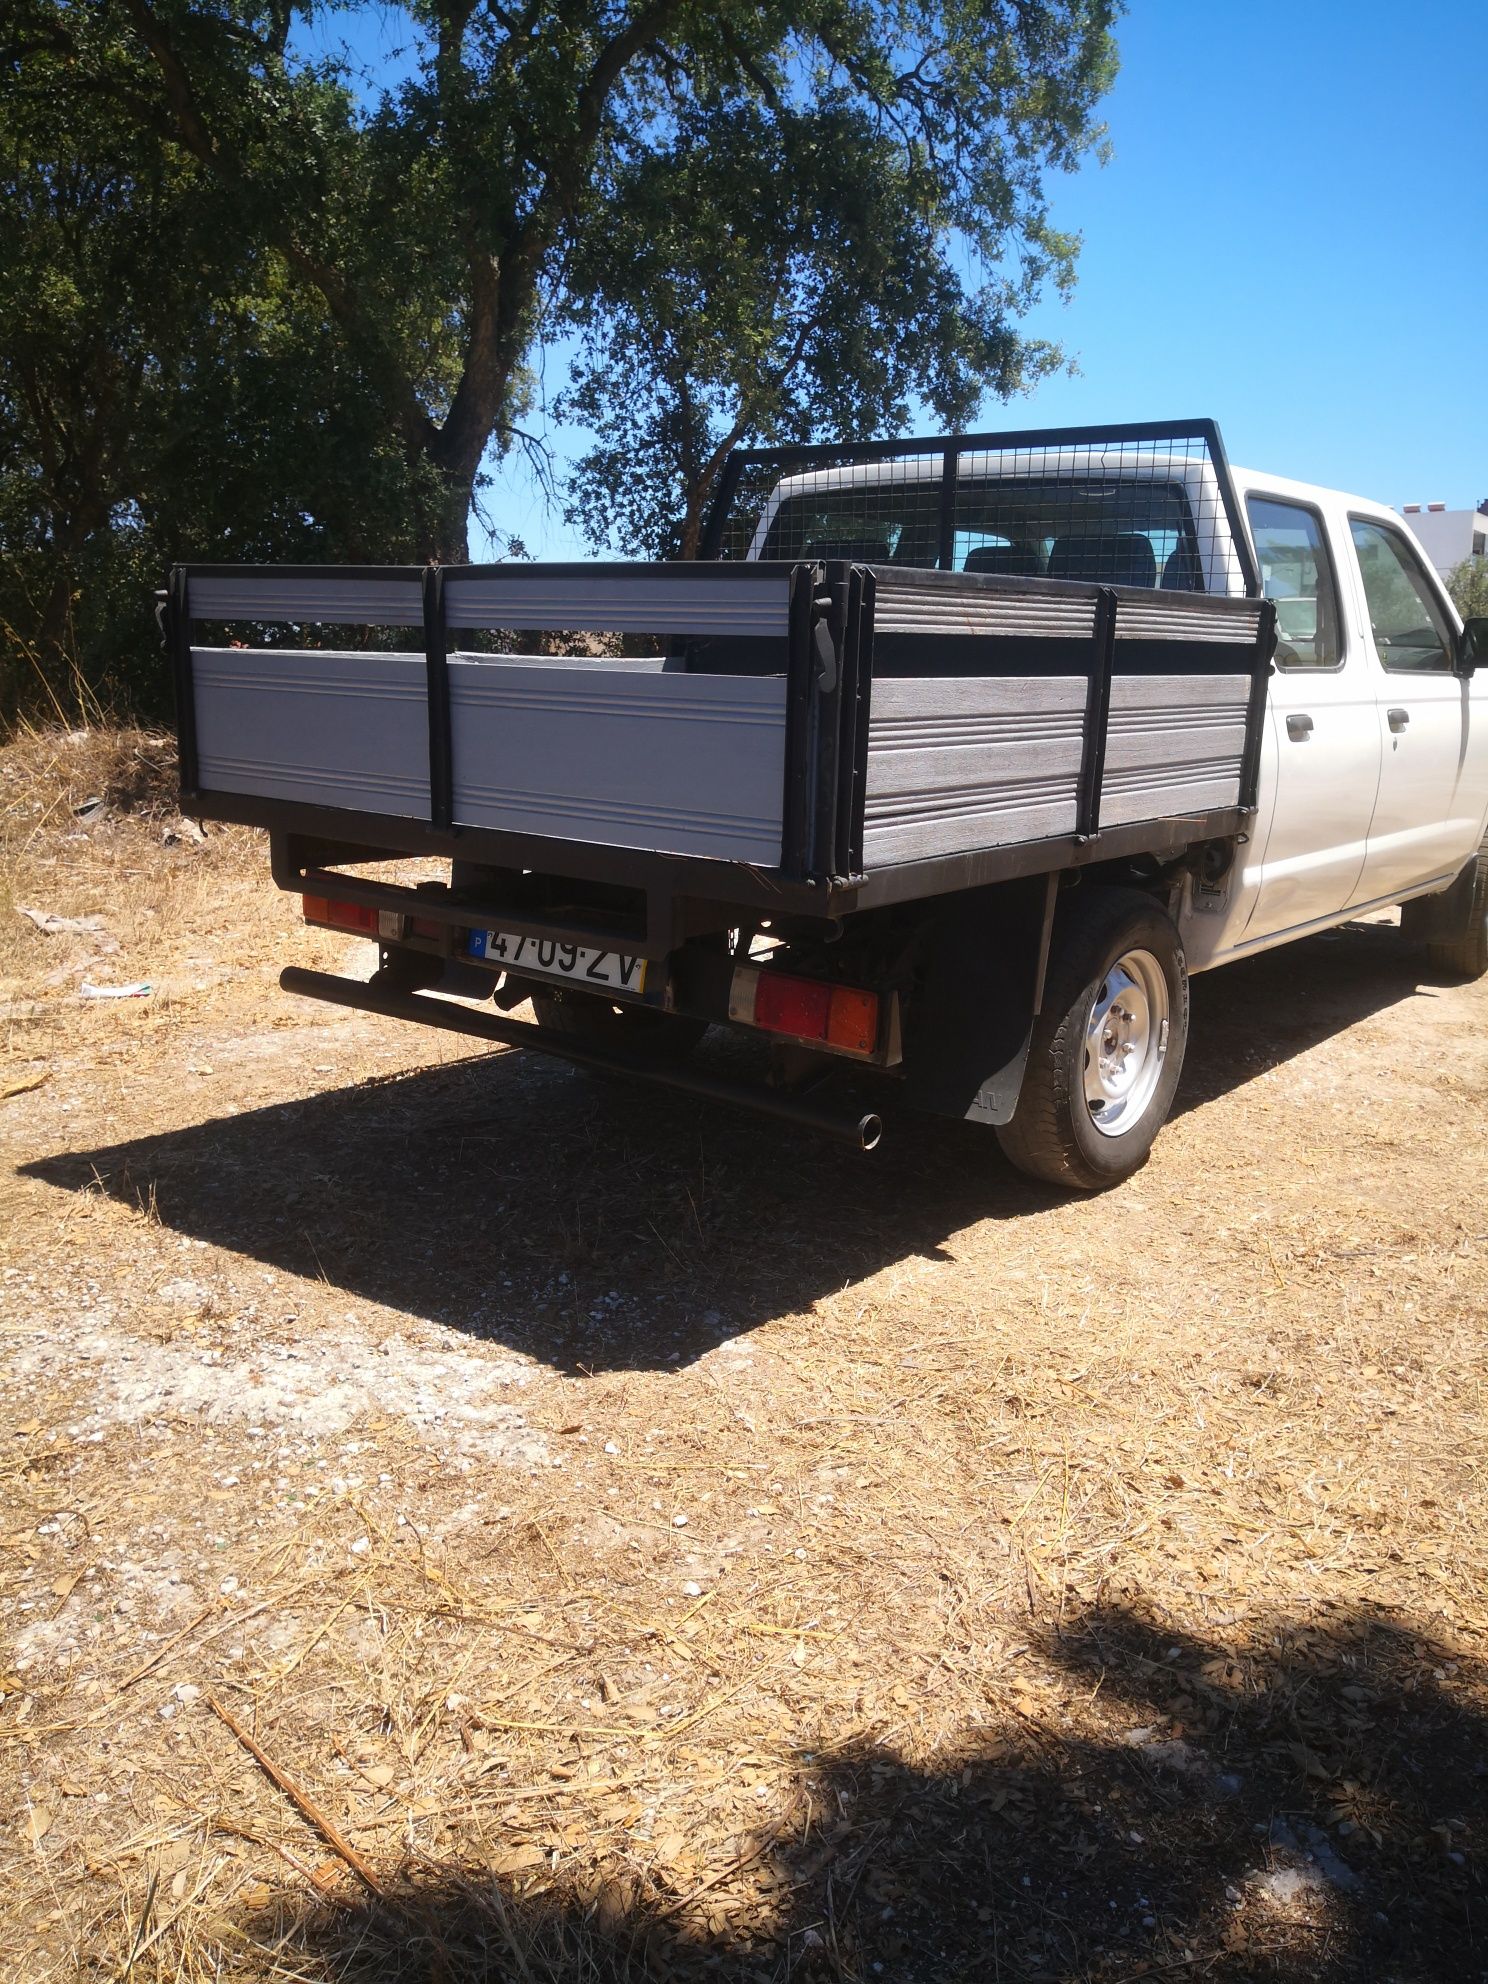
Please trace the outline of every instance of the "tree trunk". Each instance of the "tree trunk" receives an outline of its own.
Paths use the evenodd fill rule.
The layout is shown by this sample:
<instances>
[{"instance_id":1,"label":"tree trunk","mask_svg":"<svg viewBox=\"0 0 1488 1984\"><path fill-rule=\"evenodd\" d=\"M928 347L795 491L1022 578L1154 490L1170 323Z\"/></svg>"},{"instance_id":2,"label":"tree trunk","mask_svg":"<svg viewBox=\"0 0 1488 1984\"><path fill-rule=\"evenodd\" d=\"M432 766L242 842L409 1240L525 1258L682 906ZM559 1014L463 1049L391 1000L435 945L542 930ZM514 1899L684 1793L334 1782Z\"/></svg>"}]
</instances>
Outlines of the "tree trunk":
<instances>
[{"instance_id":1,"label":"tree trunk","mask_svg":"<svg viewBox=\"0 0 1488 1984\"><path fill-rule=\"evenodd\" d=\"M473 500L475 473L473 469L468 475L436 471L437 482L425 501L419 504L414 524L413 554L421 563L460 564L469 562L468 526Z\"/></svg>"},{"instance_id":2,"label":"tree trunk","mask_svg":"<svg viewBox=\"0 0 1488 1984\"><path fill-rule=\"evenodd\" d=\"M682 524L680 557L690 561L699 557L703 525L731 451L739 445L749 429L749 409L741 407L727 433L711 450L699 468L687 481L684 490L684 515Z\"/></svg>"}]
</instances>

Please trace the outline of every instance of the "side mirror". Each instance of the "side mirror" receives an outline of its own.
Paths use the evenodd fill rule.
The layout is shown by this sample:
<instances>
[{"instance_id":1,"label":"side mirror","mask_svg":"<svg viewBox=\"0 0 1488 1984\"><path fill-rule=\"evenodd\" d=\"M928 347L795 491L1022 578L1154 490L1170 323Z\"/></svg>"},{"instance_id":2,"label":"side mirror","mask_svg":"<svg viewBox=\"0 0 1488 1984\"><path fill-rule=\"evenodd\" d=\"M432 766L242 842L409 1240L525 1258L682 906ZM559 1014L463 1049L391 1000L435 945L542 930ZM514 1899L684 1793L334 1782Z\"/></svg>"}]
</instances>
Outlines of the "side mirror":
<instances>
[{"instance_id":1,"label":"side mirror","mask_svg":"<svg viewBox=\"0 0 1488 1984\"><path fill-rule=\"evenodd\" d=\"M1488 616L1476 616L1466 621L1458 641L1457 652L1457 671L1466 677L1471 677L1479 666L1488 666Z\"/></svg>"}]
</instances>

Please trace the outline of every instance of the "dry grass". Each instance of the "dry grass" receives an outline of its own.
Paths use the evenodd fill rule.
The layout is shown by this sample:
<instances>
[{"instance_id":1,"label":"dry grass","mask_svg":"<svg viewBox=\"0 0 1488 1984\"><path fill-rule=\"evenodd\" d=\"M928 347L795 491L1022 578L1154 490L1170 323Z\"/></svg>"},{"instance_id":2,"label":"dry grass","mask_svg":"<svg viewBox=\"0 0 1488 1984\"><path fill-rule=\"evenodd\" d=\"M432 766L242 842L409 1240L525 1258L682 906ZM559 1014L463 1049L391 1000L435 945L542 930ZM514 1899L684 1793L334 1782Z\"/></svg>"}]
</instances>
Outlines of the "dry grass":
<instances>
[{"instance_id":1,"label":"dry grass","mask_svg":"<svg viewBox=\"0 0 1488 1984\"><path fill-rule=\"evenodd\" d=\"M0 1541L0 1821L14 1847L0 1880L10 1974L25 1978L585 1981L710 1973L740 1979L1478 1978L1484 1970L1485 1541L1482 1517L1488 988L1421 987L1394 930L1375 924L1201 981L1185 1107L1142 1176L1101 1200L1057 1200L1012 1177L976 1132L901 1120L869 1160L723 1113L283 999L280 964L358 959L358 946L298 927L248 833L173 840L170 811L72 813L149 745L31 739L0 761L10 899L104 920L119 949L41 934L3 905L0 1307L6 1515ZM81 975L152 980L151 999L92 1006L75 996Z\"/></svg>"}]
</instances>

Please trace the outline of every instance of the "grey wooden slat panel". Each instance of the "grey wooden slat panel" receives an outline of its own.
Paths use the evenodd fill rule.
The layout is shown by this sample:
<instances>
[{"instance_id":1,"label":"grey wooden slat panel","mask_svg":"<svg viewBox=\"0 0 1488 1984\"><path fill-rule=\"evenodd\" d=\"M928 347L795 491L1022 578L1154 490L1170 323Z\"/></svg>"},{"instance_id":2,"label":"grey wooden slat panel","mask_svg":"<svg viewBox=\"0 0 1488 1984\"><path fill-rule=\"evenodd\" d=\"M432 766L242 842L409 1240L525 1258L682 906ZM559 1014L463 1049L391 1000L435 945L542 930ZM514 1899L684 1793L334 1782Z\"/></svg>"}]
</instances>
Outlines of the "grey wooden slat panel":
<instances>
[{"instance_id":1,"label":"grey wooden slat panel","mask_svg":"<svg viewBox=\"0 0 1488 1984\"><path fill-rule=\"evenodd\" d=\"M1247 708L1250 689L1250 674L1237 671L1232 675L1145 674L1114 677L1111 685L1110 708L1114 718L1130 712L1240 710L1242 718Z\"/></svg>"},{"instance_id":2,"label":"grey wooden slat panel","mask_svg":"<svg viewBox=\"0 0 1488 1984\"><path fill-rule=\"evenodd\" d=\"M926 859L1000 845L1073 833L1078 813L1074 797L1041 803L1029 801L1010 811L962 812L950 818L885 823L865 832L865 863L868 867L893 862Z\"/></svg>"},{"instance_id":3,"label":"grey wooden slat panel","mask_svg":"<svg viewBox=\"0 0 1488 1984\"><path fill-rule=\"evenodd\" d=\"M199 648L192 651L200 784L204 790L240 793L419 819L429 817L426 665L423 655Z\"/></svg>"},{"instance_id":4,"label":"grey wooden slat panel","mask_svg":"<svg viewBox=\"0 0 1488 1984\"><path fill-rule=\"evenodd\" d=\"M1115 632L1117 640L1129 639L1200 641L1234 644L1238 647L1253 647L1258 634L1260 607L1256 601L1225 601L1225 611L1219 613L1207 596L1187 596L1176 593L1156 593L1145 599L1121 598L1116 615Z\"/></svg>"},{"instance_id":5,"label":"grey wooden slat panel","mask_svg":"<svg viewBox=\"0 0 1488 1984\"><path fill-rule=\"evenodd\" d=\"M1212 761L1235 766L1237 774L1245 743L1244 719L1232 725L1208 726L1196 725L1108 734L1104 778L1107 786L1119 772L1166 768Z\"/></svg>"},{"instance_id":6,"label":"grey wooden slat panel","mask_svg":"<svg viewBox=\"0 0 1488 1984\"><path fill-rule=\"evenodd\" d=\"M423 618L421 584L418 578L396 579L377 577L303 575L287 570L269 575L189 576L189 612L197 619L309 622L314 621L352 625L420 626Z\"/></svg>"},{"instance_id":7,"label":"grey wooden slat panel","mask_svg":"<svg viewBox=\"0 0 1488 1984\"><path fill-rule=\"evenodd\" d=\"M1148 777L1130 790L1103 789L1100 825L1104 828L1186 812L1207 811L1238 805L1240 780L1238 772L1202 777L1200 767L1176 767L1163 782Z\"/></svg>"},{"instance_id":8,"label":"grey wooden slat panel","mask_svg":"<svg viewBox=\"0 0 1488 1984\"><path fill-rule=\"evenodd\" d=\"M897 678L874 685L871 707L865 810L865 863L917 859L1075 830L1087 687L1082 677L997 678Z\"/></svg>"},{"instance_id":9,"label":"grey wooden slat panel","mask_svg":"<svg viewBox=\"0 0 1488 1984\"><path fill-rule=\"evenodd\" d=\"M875 632L933 633L1066 638L1090 637L1094 632L1096 601L1091 597L1002 592L980 585L963 589L891 576L881 567L876 568Z\"/></svg>"},{"instance_id":10,"label":"grey wooden slat panel","mask_svg":"<svg viewBox=\"0 0 1488 1984\"><path fill-rule=\"evenodd\" d=\"M1250 682L1246 674L1210 677L1183 675L1118 677L1113 680L1099 824L1113 826L1184 810L1197 810L1238 804Z\"/></svg>"},{"instance_id":11,"label":"grey wooden slat panel","mask_svg":"<svg viewBox=\"0 0 1488 1984\"><path fill-rule=\"evenodd\" d=\"M1032 677L994 676L990 677L903 677L874 680L871 693L872 726L876 730L886 722L921 717L933 719L1003 715L1018 716L1084 712L1087 689L1083 676Z\"/></svg>"},{"instance_id":12,"label":"grey wooden slat panel","mask_svg":"<svg viewBox=\"0 0 1488 1984\"><path fill-rule=\"evenodd\" d=\"M777 866L781 850L785 731L785 682L781 679L564 669L541 662L494 667L454 658L449 671L453 722L455 821L460 824Z\"/></svg>"},{"instance_id":13,"label":"grey wooden slat panel","mask_svg":"<svg viewBox=\"0 0 1488 1984\"><path fill-rule=\"evenodd\" d=\"M784 640L788 630L788 582L784 576L757 577L721 572L716 576L660 571L649 575L606 574L600 569L591 576L524 574L500 578L464 576L452 569L445 581L446 619L450 627L579 631L776 636Z\"/></svg>"},{"instance_id":14,"label":"grey wooden slat panel","mask_svg":"<svg viewBox=\"0 0 1488 1984\"><path fill-rule=\"evenodd\" d=\"M600 669L613 672L643 674L664 672L669 665L664 657L592 656L541 656L500 653L491 654L472 651L461 651L451 655L452 660L456 659L484 666L532 667L536 662L547 669Z\"/></svg>"},{"instance_id":15,"label":"grey wooden slat panel","mask_svg":"<svg viewBox=\"0 0 1488 1984\"><path fill-rule=\"evenodd\" d=\"M1030 779L1072 782L1079 772L1083 744L1078 730L1069 735L1051 738L934 746L929 749L874 751L870 745L869 822L883 818L887 802L955 792L972 798L981 793L1009 788Z\"/></svg>"}]
</instances>

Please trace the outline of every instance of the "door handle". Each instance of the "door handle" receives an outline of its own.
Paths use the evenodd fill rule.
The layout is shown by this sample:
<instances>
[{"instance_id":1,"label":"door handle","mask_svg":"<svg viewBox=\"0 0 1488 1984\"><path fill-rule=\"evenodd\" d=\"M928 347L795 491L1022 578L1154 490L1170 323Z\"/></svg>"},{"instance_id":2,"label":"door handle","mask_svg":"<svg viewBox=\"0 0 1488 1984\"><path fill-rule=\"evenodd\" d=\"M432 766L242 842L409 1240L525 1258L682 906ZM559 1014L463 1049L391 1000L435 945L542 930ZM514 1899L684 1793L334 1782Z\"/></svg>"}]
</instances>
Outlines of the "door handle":
<instances>
[{"instance_id":1,"label":"door handle","mask_svg":"<svg viewBox=\"0 0 1488 1984\"><path fill-rule=\"evenodd\" d=\"M1313 733L1314 725L1312 717L1306 714L1289 714L1286 719L1287 734L1290 740L1299 742L1306 741Z\"/></svg>"},{"instance_id":2,"label":"door handle","mask_svg":"<svg viewBox=\"0 0 1488 1984\"><path fill-rule=\"evenodd\" d=\"M1396 707L1387 710L1387 719L1390 730L1398 734L1405 731L1410 719L1408 710Z\"/></svg>"}]
</instances>

